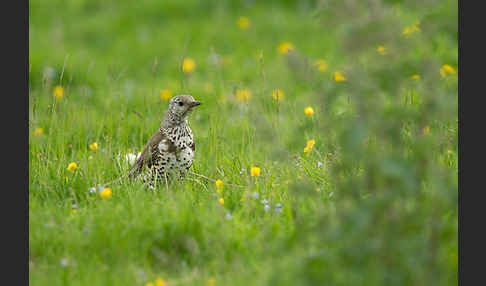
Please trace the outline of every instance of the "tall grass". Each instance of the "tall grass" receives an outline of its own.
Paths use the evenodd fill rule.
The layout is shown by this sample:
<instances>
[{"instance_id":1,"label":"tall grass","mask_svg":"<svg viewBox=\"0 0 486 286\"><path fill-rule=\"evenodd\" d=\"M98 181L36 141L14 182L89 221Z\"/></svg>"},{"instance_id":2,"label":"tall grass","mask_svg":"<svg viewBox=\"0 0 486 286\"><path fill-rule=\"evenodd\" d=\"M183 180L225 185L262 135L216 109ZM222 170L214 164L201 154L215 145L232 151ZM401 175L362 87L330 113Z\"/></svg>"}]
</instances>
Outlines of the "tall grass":
<instances>
[{"instance_id":1,"label":"tall grass","mask_svg":"<svg viewBox=\"0 0 486 286\"><path fill-rule=\"evenodd\" d=\"M418 1L273 1L264 3L248 1L144 1L129 4L110 1L58 1L30 1L29 107L29 273L31 285L144 285L160 276L169 285L455 285L457 274L457 73L440 74L444 64L457 70L457 6L455 1L425 1L416 9ZM184 182L158 186L153 192L138 182L125 181L112 187L113 196L104 199L89 189L119 177L130 167L124 155L138 152L159 126L168 104L159 95L164 88L176 94L188 93L204 103L188 119L196 139L196 156L192 171L205 177L190 175ZM181 60L188 56L196 61L196 70L188 75L181 71ZM236 23L241 15L251 20L248 30L239 29ZM236 92L243 89L252 92L249 101L238 101ZM294 50L281 55L277 47L283 42L292 43ZM60 100L52 95L55 85L65 88ZM320 72L314 62L319 59L326 61L326 69ZM274 100L272 90L283 90L284 99ZM332 77L338 71L347 79L338 83ZM261 167L261 176L251 176L250 168ZM225 184L220 193L214 182L218 178ZM309 152L303 152L310 139L316 142ZM66 169L72 161L79 167L72 173ZM303 110L310 105L315 113L308 117ZM419 26L413 33L404 34L405 28ZM90 150L89 144L98 142L99 150ZM43 128L42 135L34 135L36 128ZM385 46L385 53L378 51L378 46Z\"/></svg>"}]
</instances>

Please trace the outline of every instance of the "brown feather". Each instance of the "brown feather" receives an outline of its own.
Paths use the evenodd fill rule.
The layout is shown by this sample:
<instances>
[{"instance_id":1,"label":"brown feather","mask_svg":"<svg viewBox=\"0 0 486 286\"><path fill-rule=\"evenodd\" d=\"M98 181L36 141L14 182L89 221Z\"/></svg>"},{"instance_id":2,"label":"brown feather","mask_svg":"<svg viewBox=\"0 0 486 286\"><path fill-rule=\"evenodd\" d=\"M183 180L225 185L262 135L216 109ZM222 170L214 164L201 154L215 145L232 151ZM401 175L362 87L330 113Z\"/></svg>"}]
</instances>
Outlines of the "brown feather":
<instances>
[{"instance_id":1,"label":"brown feather","mask_svg":"<svg viewBox=\"0 0 486 286\"><path fill-rule=\"evenodd\" d=\"M148 141L143 150L141 154L137 160L129 171L130 177L133 177L137 175L142 171L145 166L149 168L152 164L153 153L157 146L161 140L165 139L165 135L159 129Z\"/></svg>"}]
</instances>

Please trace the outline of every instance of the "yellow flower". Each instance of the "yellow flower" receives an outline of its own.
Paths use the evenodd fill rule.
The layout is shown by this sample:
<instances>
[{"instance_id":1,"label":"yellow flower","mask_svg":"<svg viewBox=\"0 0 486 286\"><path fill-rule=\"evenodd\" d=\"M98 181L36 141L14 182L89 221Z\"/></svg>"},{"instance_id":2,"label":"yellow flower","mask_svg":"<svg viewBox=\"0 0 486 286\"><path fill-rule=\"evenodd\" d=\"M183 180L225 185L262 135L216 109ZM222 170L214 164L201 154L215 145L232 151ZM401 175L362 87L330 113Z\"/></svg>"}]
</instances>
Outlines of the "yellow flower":
<instances>
[{"instance_id":1,"label":"yellow flower","mask_svg":"<svg viewBox=\"0 0 486 286\"><path fill-rule=\"evenodd\" d=\"M102 198L110 198L112 195L112 189L110 188L105 188L101 191L100 196Z\"/></svg>"},{"instance_id":2,"label":"yellow flower","mask_svg":"<svg viewBox=\"0 0 486 286\"><path fill-rule=\"evenodd\" d=\"M334 81L339 82L344 81L347 79L340 73L342 72L335 72L334 71L333 76Z\"/></svg>"},{"instance_id":3,"label":"yellow flower","mask_svg":"<svg viewBox=\"0 0 486 286\"><path fill-rule=\"evenodd\" d=\"M312 148L313 148L314 144L315 146L315 141L313 138L312 140L308 140L307 143L307 147Z\"/></svg>"},{"instance_id":4,"label":"yellow flower","mask_svg":"<svg viewBox=\"0 0 486 286\"><path fill-rule=\"evenodd\" d=\"M74 214L79 210L76 209L72 209L71 213Z\"/></svg>"},{"instance_id":5,"label":"yellow flower","mask_svg":"<svg viewBox=\"0 0 486 286\"><path fill-rule=\"evenodd\" d=\"M215 184L217 188L222 188L223 186L223 181L219 179L217 180L216 180Z\"/></svg>"},{"instance_id":6,"label":"yellow flower","mask_svg":"<svg viewBox=\"0 0 486 286\"><path fill-rule=\"evenodd\" d=\"M443 65L442 67L447 73L451 73L452 74L456 73L455 69L451 66L446 64L447 65Z\"/></svg>"},{"instance_id":7,"label":"yellow flower","mask_svg":"<svg viewBox=\"0 0 486 286\"><path fill-rule=\"evenodd\" d=\"M161 90L160 93L160 98L165 101L167 101L172 98L173 94L170 90Z\"/></svg>"},{"instance_id":8,"label":"yellow flower","mask_svg":"<svg viewBox=\"0 0 486 286\"><path fill-rule=\"evenodd\" d=\"M43 133L43 129L41 128L36 128L34 131L34 136L42 135Z\"/></svg>"},{"instance_id":9,"label":"yellow flower","mask_svg":"<svg viewBox=\"0 0 486 286\"><path fill-rule=\"evenodd\" d=\"M407 27L406 26L402 32L402 34L407 36L411 34L416 32L420 32L422 30L417 26L419 25L419 21L417 21L412 25Z\"/></svg>"},{"instance_id":10,"label":"yellow flower","mask_svg":"<svg viewBox=\"0 0 486 286\"><path fill-rule=\"evenodd\" d=\"M221 198L218 200L221 205L223 205L224 204L224 200L225 199Z\"/></svg>"},{"instance_id":11,"label":"yellow flower","mask_svg":"<svg viewBox=\"0 0 486 286\"><path fill-rule=\"evenodd\" d=\"M424 135L428 135L430 132L430 128L428 125L424 127L423 132Z\"/></svg>"},{"instance_id":12,"label":"yellow flower","mask_svg":"<svg viewBox=\"0 0 486 286\"><path fill-rule=\"evenodd\" d=\"M378 54L379 53L382 55L386 54L386 50L385 46L381 45L377 47Z\"/></svg>"},{"instance_id":13,"label":"yellow flower","mask_svg":"<svg viewBox=\"0 0 486 286\"><path fill-rule=\"evenodd\" d=\"M208 281L208 286L214 286L215 284L215 278L209 278Z\"/></svg>"},{"instance_id":14,"label":"yellow flower","mask_svg":"<svg viewBox=\"0 0 486 286\"><path fill-rule=\"evenodd\" d=\"M260 176L260 172L262 170L258 167L251 167L251 176Z\"/></svg>"},{"instance_id":15,"label":"yellow flower","mask_svg":"<svg viewBox=\"0 0 486 286\"><path fill-rule=\"evenodd\" d=\"M77 168L77 164L75 162L71 162L68 166L67 170L70 171L75 171Z\"/></svg>"},{"instance_id":16,"label":"yellow flower","mask_svg":"<svg viewBox=\"0 0 486 286\"><path fill-rule=\"evenodd\" d=\"M278 46L278 50L280 54L285 54L289 52L294 50L294 48L292 44L288 42L283 42Z\"/></svg>"},{"instance_id":17,"label":"yellow flower","mask_svg":"<svg viewBox=\"0 0 486 286\"><path fill-rule=\"evenodd\" d=\"M155 286L163 286L165 285L165 281L161 278L159 277L157 278L156 278L154 282L155 284Z\"/></svg>"},{"instance_id":18,"label":"yellow flower","mask_svg":"<svg viewBox=\"0 0 486 286\"><path fill-rule=\"evenodd\" d=\"M67 174L65 177L66 184L68 184L69 180Z\"/></svg>"},{"instance_id":19,"label":"yellow flower","mask_svg":"<svg viewBox=\"0 0 486 286\"><path fill-rule=\"evenodd\" d=\"M284 95L281 89L274 89L272 92L272 97L276 100L278 101L283 100L284 96Z\"/></svg>"},{"instance_id":20,"label":"yellow flower","mask_svg":"<svg viewBox=\"0 0 486 286\"><path fill-rule=\"evenodd\" d=\"M320 192L321 191L319 187L318 189L317 187L316 192Z\"/></svg>"},{"instance_id":21,"label":"yellow flower","mask_svg":"<svg viewBox=\"0 0 486 286\"><path fill-rule=\"evenodd\" d=\"M188 73L190 73L194 71L196 66L195 61L193 59L189 58L185 58L183 61L182 66L183 72Z\"/></svg>"},{"instance_id":22,"label":"yellow flower","mask_svg":"<svg viewBox=\"0 0 486 286\"><path fill-rule=\"evenodd\" d=\"M96 142L93 143L89 145L90 150L94 151L98 150L98 143Z\"/></svg>"},{"instance_id":23,"label":"yellow flower","mask_svg":"<svg viewBox=\"0 0 486 286\"><path fill-rule=\"evenodd\" d=\"M314 64L317 68L319 72L324 72L327 68L326 62L324 61L325 60L320 59L316 60Z\"/></svg>"},{"instance_id":24,"label":"yellow flower","mask_svg":"<svg viewBox=\"0 0 486 286\"><path fill-rule=\"evenodd\" d=\"M237 22L237 26L241 29L243 30L247 29L250 25L250 22L248 18L244 17L240 17Z\"/></svg>"},{"instance_id":25,"label":"yellow flower","mask_svg":"<svg viewBox=\"0 0 486 286\"><path fill-rule=\"evenodd\" d=\"M251 98L252 94L249 90L244 89L242 90L237 90L236 95L237 99L240 101L247 101Z\"/></svg>"},{"instance_id":26,"label":"yellow flower","mask_svg":"<svg viewBox=\"0 0 486 286\"><path fill-rule=\"evenodd\" d=\"M154 286L154 284L152 282L148 282L144 285L147 286Z\"/></svg>"},{"instance_id":27,"label":"yellow flower","mask_svg":"<svg viewBox=\"0 0 486 286\"><path fill-rule=\"evenodd\" d=\"M304 111L305 113L305 115L310 116L311 116L315 113L314 112L313 108L309 106L310 107L306 107Z\"/></svg>"},{"instance_id":28,"label":"yellow flower","mask_svg":"<svg viewBox=\"0 0 486 286\"><path fill-rule=\"evenodd\" d=\"M419 80L420 79L420 75L418 74L414 74L410 77L415 80Z\"/></svg>"},{"instance_id":29,"label":"yellow flower","mask_svg":"<svg viewBox=\"0 0 486 286\"><path fill-rule=\"evenodd\" d=\"M304 153L307 153L308 154L312 149L315 144L315 140L313 138L312 140L308 140L305 148L304 149Z\"/></svg>"},{"instance_id":30,"label":"yellow flower","mask_svg":"<svg viewBox=\"0 0 486 286\"><path fill-rule=\"evenodd\" d=\"M56 86L53 90L53 96L54 96L58 99L62 99L64 95L64 88L61 86Z\"/></svg>"},{"instance_id":31,"label":"yellow flower","mask_svg":"<svg viewBox=\"0 0 486 286\"><path fill-rule=\"evenodd\" d=\"M449 74L455 74L456 72L456 71L452 66L445 64L444 66L443 64L440 70L440 73L442 77L446 77Z\"/></svg>"}]
</instances>

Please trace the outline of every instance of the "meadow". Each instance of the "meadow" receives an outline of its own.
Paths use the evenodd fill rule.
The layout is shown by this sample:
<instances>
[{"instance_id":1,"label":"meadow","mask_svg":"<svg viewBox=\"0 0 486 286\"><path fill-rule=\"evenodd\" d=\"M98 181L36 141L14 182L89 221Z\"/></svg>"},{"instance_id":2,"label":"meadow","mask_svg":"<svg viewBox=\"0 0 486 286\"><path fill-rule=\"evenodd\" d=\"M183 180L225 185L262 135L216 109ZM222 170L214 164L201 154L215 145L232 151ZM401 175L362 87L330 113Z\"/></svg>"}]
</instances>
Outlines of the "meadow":
<instances>
[{"instance_id":1,"label":"meadow","mask_svg":"<svg viewBox=\"0 0 486 286\"><path fill-rule=\"evenodd\" d=\"M29 7L29 285L370 285L457 285L458 260L458 102L457 1L374 0L320 1L168 1L30 0ZM132 160L158 128L172 95L187 94L204 103L188 117L196 142L195 161L185 181L159 185L152 191L138 181L125 180L108 188L98 187L126 173Z\"/></svg>"}]
</instances>

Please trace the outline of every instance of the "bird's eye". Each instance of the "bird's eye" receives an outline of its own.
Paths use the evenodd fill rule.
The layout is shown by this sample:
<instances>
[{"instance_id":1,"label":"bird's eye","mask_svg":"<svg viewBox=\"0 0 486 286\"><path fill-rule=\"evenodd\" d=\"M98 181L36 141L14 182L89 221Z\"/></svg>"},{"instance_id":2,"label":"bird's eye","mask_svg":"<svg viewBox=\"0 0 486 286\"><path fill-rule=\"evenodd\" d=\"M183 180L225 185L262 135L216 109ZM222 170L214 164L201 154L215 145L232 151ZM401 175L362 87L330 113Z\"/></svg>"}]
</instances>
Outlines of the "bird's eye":
<instances>
[{"instance_id":1,"label":"bird's eye","mask_svg":"<svg viewBox=\"0 0 486 286\"><path fill-rule=\"evenodd\" d=\"M180 106L183 106L185 104L182 102L178 102L179 107Z\"/></svg>"}]
</instances>

